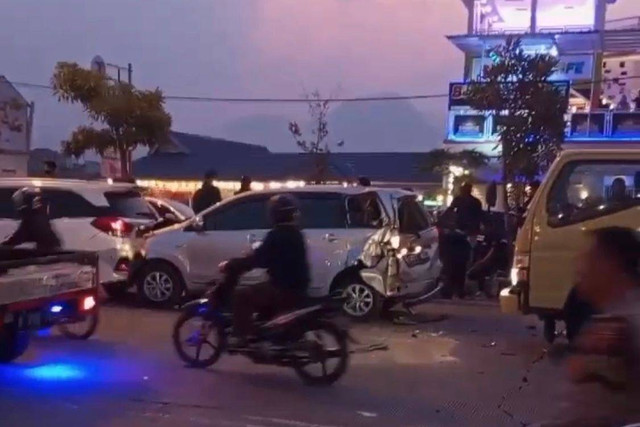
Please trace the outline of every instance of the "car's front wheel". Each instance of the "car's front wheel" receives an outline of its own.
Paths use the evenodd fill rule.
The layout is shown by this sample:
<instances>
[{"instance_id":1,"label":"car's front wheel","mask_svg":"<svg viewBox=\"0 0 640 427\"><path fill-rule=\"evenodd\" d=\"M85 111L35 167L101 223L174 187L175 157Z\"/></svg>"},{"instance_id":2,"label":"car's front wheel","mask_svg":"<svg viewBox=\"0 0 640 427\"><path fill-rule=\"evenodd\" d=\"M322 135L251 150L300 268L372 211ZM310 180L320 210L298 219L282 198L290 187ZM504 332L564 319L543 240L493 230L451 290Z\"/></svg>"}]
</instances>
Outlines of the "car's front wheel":
<instances>
[{"instance_id":1,"label":"car's front wheel","mask_svg":"<svg viewBox=\"0 0 640 427\"><path fill-rule=\"evenodd\" d=\"M360 280L353 279L348 281L341 286L345 300L342 308L344 313L348 316L356 320L369 320L377 317L380 313L384 299L379 293L370 286L364 283Z\"/></svg>"},{"instance_id":2,"label":"car's front wheel","mask_svg":"<svg viewBox=\"0 0 640 427\"><path fill-rule=\"evenodd\" d=\"M170 264L162 262L152 262L145 266L139 275L136 283L138 295L145 303L155 306L171 306L179 303L184 290L184 286L180 272Z\"/></svg>"}]
</instances>

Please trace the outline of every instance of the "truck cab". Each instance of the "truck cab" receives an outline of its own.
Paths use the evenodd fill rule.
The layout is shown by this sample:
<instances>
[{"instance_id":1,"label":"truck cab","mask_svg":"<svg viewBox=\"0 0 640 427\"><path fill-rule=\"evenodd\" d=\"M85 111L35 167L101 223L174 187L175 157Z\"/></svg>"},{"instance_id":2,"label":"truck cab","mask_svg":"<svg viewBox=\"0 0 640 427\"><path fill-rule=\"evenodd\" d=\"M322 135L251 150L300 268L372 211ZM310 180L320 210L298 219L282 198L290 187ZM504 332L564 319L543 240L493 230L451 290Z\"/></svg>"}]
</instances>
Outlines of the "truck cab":
<instances>
[{"instance_id":1,"label":"truck cab","mask_svg":"<svg viewBox=\"0 0 640 427\"><path fill-rule=\"evenodd\" d=\"M514 258L511 274L511 286L502 290L500 300L502 311L508 313L536 314L545 322L545 335L550 342L555 335L555 322L566 318L564 307L575 280L576 257L587 247L590 231L613 225L634 228L638 228L640 221L640 147L614 149L565 150L555 161L529 206L524 222L516 237Z\"/></svg>"}]
</instances>

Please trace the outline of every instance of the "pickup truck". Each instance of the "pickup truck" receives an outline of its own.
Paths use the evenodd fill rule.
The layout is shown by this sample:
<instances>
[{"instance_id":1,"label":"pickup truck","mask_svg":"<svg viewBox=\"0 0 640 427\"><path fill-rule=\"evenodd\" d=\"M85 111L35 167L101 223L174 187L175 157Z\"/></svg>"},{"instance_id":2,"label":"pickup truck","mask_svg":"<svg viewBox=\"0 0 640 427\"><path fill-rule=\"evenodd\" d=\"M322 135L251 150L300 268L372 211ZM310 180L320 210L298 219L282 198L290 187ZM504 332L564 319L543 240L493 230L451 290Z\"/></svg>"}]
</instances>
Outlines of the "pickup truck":
<instances>
[{"instance_id":1,"label":"pickup truck","mask_svg":"<svg viewBox=\"0 0 640 427\"><path fill-rule=\"evenodd\" d=\"M54 254L47 254L29 249L14 249L0 248L0 363L9 362L21 356L29 345L30 331L58 326L64 335L73 339L87 339L94 333L98 323L97 288L98 259L96 253L84 252L58 252Z\"/></svg>"}]
</instances>

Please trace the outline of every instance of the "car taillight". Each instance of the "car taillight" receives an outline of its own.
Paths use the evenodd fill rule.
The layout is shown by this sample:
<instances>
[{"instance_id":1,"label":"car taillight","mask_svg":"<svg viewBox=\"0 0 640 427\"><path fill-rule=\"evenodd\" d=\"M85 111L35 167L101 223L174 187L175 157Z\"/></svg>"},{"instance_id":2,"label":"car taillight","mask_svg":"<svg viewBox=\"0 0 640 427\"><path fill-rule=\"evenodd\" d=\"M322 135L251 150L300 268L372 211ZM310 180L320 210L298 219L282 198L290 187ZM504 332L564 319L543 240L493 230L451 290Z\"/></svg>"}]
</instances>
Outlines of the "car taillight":
<instances>
[{"instance_id":1,"label":"car taillight","mask_svg":"<svg viewBox=\"0 0 640 427\"><path fill-rule=\"evenodd\" d=\"M125 236L130 234L134 229L133 225L124 220L120 218L114 217L99 217L92 221L92 226L101 231L111 235L120 236Z\"/></svg>"},{"instance_id":2,"label":"car taillight","mask_svg":"<svg viewBox=\"0 0 640 427\"><path fill-rule=\"evenodd\" d=\"M115 271L123 273L127 273L129 272L130 262L129 260L125 258L120 258L122 259L119 259L114 268L114 272Z\"/></svg>"},{"instance_id":3,"label":"car taillight","mask_svg":"<svg viewBox=\"0 0 640 427\"><path fill-rule=\"evenodd\" d=\"M92 309L96 306L96 302L94 297L92 296L88 296L83 299L82 306L82 310L87 311Z\"/></svg>"}]
</instances>

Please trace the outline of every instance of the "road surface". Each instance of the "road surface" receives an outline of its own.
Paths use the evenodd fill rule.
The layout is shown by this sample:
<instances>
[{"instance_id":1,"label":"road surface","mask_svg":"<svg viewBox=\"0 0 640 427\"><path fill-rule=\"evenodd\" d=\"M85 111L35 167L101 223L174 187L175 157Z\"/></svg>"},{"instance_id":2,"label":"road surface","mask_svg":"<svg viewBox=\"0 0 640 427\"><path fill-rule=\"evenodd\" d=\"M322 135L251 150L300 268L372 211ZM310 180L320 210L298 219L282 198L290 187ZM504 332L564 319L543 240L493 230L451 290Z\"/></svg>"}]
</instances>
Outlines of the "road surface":
<instances>
[{"instance_id":1,"label":"road surface","mask_svg":"<svg viewBox=\"0 0 640 427\"><path fill-rule=\"evenodd\" d=\"M531 364L543 351L545 343L533 327L535 319L501 316L494 304L483 302L442 303L436 302L425 307L421 314L449 316L444 320L411 326L400 326L382 322L370 325L354 325L352 332L361 344L387 343L389 350L354 354L347 375L332 388L312 388L304 386L291 370L253 364L244 358L224 356L216 367L204 371L185 368L175 354L170 341L171 326L178 313L119 306L104 306L98 334L87 342L69 341L53 332L35 337L27 354L11 365L0 366L0 426L96 426L243 426L247 427L430 426L517 426L547 418L557 407L556 386L564 372L546 360Z\"/></svg>"}]
</instances>

